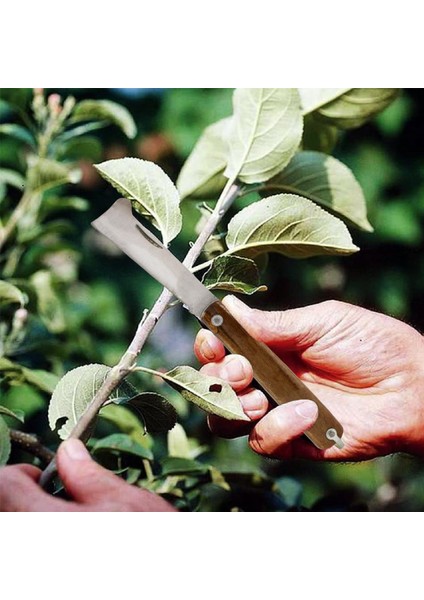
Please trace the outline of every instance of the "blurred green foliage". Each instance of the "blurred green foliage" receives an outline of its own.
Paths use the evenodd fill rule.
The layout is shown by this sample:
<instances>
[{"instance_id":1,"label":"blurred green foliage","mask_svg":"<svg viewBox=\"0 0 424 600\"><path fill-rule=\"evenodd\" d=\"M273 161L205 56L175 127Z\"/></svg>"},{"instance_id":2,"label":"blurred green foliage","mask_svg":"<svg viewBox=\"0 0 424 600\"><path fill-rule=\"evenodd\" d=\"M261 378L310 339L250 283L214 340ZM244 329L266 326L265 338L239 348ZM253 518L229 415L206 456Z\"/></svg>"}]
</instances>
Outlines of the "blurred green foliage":
<instances>
[{"instance_id":1,"label":"blurred green foliage","mask_svg":"<svg viewBox=\"0 0 424 600\"><path fill-rule=\"evenodd\" d=\"M69 191L77 202L89 201L77 210L74 202L61 207L60 217L65 224L60 241L47 256L36 240L20 264L19 278L25 291L25 279L31 272L32 260L45 270L40 280L45 300L44 320L34 320L16 358L21 364L40 369L51 368L60 377L65 371L90 361L113 365L124 351L145 308L151 306L160 291L160 285L108 246L101 248L89 225L117 197L114 191L101 180L90 164L95 161L134 155L159 163L174 181L184 161L205 126L231 113L231 89L106 90L108 89L50 89L47 93L72 94L79 100L96 98L116 101L127 107L137 122L138 136L129 141L120 130L109 128L96 133L96 140L68 148L71 157L79 159L83 179ZM245 299L250 305L265 309L297 307L335 297L395 316L424 331L422 304L424 285L424 148L423 89L405 90L390 107L373 121L358 129L343 133L333 154L350 167L364 189L374 234L352 229L353 239L362 251L349 257L316 257L300 262L271 254L265 281L269 292ZM208 500L202 499L201 510L223 510L232 508L227 491L209 468L202 471L202 460L224 471L237 489L238 507L247 510L282 510L302 506L319 510L422 510L424 506L424 464L415 458L397 455L354 465L314 464L302 461L282 462L262 459L249 450L245 440L223 440L214 438L207 428L204 414L170 394L194 449L190 459L195 473L201 472ZM171 310L159 324L143 354L143 364L155 368L196 363L192 353L192 342L198 326L194 319L180 309ZM54 447L58 440L48 427L45 411L50 394L25 382L2 395L2 404L26 411L26 427ZM24 173L25 162L18 139L3 135L0 140L0 167ZM192 203L182 207L189 226L173 245L173 252L182 257L194 235L195 214ZM176 483L183 489L187 504L180 500L182 508L193 508L198 498L196 485L187 478ZM166 438L162 435L144 439L144 447L152 447L157 460L166 457ZM162 487L178 475L177 464L164 463ZM108 435L116 432L111 422L102 421L99 434ZM127 478L136 477L133 460L127 459ZM0 103L0 122L11 119L6 107ZM36 299L29 294L28 313L35 312ZM49 296L49 284L55 287L58 306ZM26 459L20 451L14 450L12 461ZM105 452L98 446L96 451L100 460ZM0 179L0 203L5 183ZM164 384L156 383L159 392Z\"/></svg>"}]
</instances>

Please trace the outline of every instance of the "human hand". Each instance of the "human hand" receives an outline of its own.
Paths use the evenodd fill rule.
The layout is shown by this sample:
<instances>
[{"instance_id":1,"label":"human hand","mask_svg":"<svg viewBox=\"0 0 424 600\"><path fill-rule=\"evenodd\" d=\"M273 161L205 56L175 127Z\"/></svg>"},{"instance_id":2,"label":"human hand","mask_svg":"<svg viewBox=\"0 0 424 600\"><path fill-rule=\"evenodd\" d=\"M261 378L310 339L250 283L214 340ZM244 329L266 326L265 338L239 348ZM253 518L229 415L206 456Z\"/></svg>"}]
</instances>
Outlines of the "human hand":
<instances>
[{"instance_id":1,"label":"human hand","mask_svg":"<svg viewBox=\"0 0 424 600\"><path fill-rule=\"evenodd\" d=\"M34 466L26 464L7 466L0 470L0 512L157 512L167 512L176 510L162 498L148 491L128 484L93 460L81 441L72 439L62 443L57 454L58 472L72 501L56 498L43 491L37 483L42 471Z\"/></svg>"},{"instance_id":2,"label":"human hand","mask_svg":"<svg viewBox=\"0 0 424 600\"><path fill-rule=\"evenodd\" d=\"M250 387L253 375L250 363L243 357L234 355L226 356L222 343L209 331L200 330L195 341L195 354L203 365L202 372L219 377L229 382L238 393L246 414L254 421L246 427L244 423L224 420L217 417L209 417L209 423L212 431L224 437L235 437L249 433L249 445L258 453L279 458L298 458L340 460L362 460L400 451L424 456L424 338L413 328L393 318L342 302L331 301L292 310L267 312L251 309L233 296L227 296L224 301L227 308L242 324L252 336L268 345L305 383L343 425L345 446L341 451L335 447L324 450L317 449L302 435L317 419L317 407L311 400L298 400L271 409L263 393Z\"/></svg>"}]
</instances>

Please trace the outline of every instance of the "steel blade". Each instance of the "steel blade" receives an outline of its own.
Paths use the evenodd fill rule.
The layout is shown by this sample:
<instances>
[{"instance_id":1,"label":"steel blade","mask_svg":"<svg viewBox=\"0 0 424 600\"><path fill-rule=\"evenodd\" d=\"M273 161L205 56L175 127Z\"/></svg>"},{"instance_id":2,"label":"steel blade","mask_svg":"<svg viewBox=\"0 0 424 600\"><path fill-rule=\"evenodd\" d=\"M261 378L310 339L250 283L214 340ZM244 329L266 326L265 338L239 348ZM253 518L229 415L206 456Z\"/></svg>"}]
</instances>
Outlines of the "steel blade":
<instances>
[{"instance_id":1,"label":"steel blade","mask_svg":"<svg viewBox=\"0 0 424 600\"><path fill-rule=\"evenodd\" d=\"M92 226L111 240L128 256L177 297L188 309L191 313L200 318L208 306L217 300L217 298L150 232L132 215L131 201L121 197L109 209L98 218L92 222Z\"/></svg>"}]
</instances>

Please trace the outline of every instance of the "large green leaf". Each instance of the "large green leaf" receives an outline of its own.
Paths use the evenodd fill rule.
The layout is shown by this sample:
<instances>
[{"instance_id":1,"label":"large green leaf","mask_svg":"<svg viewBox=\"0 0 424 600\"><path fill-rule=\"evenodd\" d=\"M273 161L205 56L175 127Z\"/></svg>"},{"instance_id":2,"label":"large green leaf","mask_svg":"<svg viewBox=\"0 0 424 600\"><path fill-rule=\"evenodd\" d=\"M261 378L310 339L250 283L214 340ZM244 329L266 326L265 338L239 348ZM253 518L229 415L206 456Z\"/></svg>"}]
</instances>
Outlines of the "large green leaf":
<instances>
[{"instance_id":1,"label":"large green leaf","mask_svg":"<svg viewBox=\"0 0 424 600\"><path fill-rule=\"evenodd\" d=\"M40 193L52 188L69 183L77 183L80 178L80 171L76 169L50 159L36 158L30 165L27 176L28 182L28 187L32 193Z\"/></svg>"},{"instance_id":2,"label":"large green leaf","mask_svg":"<svg viewBox=\"0 0 424 600\"><path fill-rule=\"evenodd\" d=\"M225 175L231 180L237 179L246 183L254 183L266 181L285 167L289 162L298 148L301 140L303 123L300 105L300 98L297 89L291 88L241 88L234 91L234 113L228 138L229 148L229 160Z\"/></svg>"},{"instance_id":3,"label":"large green leaf","mask_svg":"<svg viewBox=\"0 0 424 600\"><path fill-rule=\"evenodd\" d=\"M101 364L89 364L74 369L65 374L55 388L50 401L48 414L49 424L52 430L54 430L59 419L66 418L66 421L57 433L62 439L66 439L104 381L111 368ZM125 397L130 397L135 395L136 391L130 384L124 382L111 394L110 398Z\"/></svg>"},{"instance_id":4,"label":"large green leaf","mask_svg":"<svg viewBox=\"0 0 424 600\"><path fill-rule=\"evenodd\" d=\"M10 440L9 429L4 420L0 415L0 466L6 464L8 460L11 450L11 444Z\"/></svg>"},{"instance_id":5,"label":"large green leaf","mask_svg":"<svg viewBox=\"0 0 424 600\"><path fill-rule=\"evenodd\" d=\"M219 256L213 262L211 266L202 278L202 283L210 289L218 289L232 292L236 292L250 295L258 291L267 291L266 286L260 284L259 270L256 264L253 260L247 258L234 256Z\"/></svg>"},{"instance_id":6,"label":"large green leaf","mask_svg":"<svg viewBox=\"0 0 424 600\"><path fill-rule=\"evenodd\" d=\"M305 115L319 109L320 108L351 90L351 88L299 88L302 110Z\"/></svg>"},{"instance_id":7,"label":"large green leaf","mask_svg":"<svg viewBox=\"0 0 424 600\"><path fill-rule=\"evenodd\" d=\"M137 133L137 128L133 118L126 108L119 104L109 100L83 100L76 105L72 114L72 121L95 120L107 121L116 125L131 139L135 137Z\"/></svg>"},{"instance_id":8,"label":"large green leaf","mask_svg":"<svg viewBox=\"0 0 424 600\"><path fill-rule=\"evenodd\" d=\"M194 403L207 412L217 415L230 420L249 420L243 411L241 404L237 396L229 384L218 378L205 375L188 366L179 366L168 372L160 375L165 381L175 389L187 400Z\"/></svg>"},{"instance_id":9,"label":"large green leaf","mask_svg":"<svg viewBox=\"0 0 424 600\"><path fill-rule=\"evenodd\" d=\"M10 304L16 303L22 306L26 303L27 299L24 293L18 288L10 283L6 281L0 280L0 306L4 306Z\"/></svg>"},{"instance_id":10,"label":"large green leaf","mask_svg":"<svg viewBox=\"0 0 424 600\"><path fill-rule=\"evenodd\" d=\"M153 454L149 449L141 445L126 434L120 433L115 433L97 441L93 447L93 453L105 452L122 453L131 455L142 459L153 460Z\"/></svg>"},{"instance_id":11,"label":"large green leaf","mask_svg":"<svg viewBox=\"0 0 424 600\"><path fill-rule=\"evenodd\" d=\"M142 213L147 211L153 218L156 226L162 233L164 244L168 244L181 230L182 220L179 204L180 200L178 191L170 179L159 166L151 162L135 158L124 158L104 162L95 166L99 172L119 193L133 201L133 206Z\"/></svg>"},{"instance_id":12,"label":"large green leaf","mask_svg":"<svg viewBox=\"0 0 424 600\"><path fill-rule=\"evenodd\" d=\"M144 447L150 448L152 444L152 438L148 435L146 435L144 424L140 420L129 408L122 404L115 404L112 400L111 402L103 406L98 415L114 424L121 432L129 435L132 439L140 444Z\"/></svg>"},{"instance_id":13,"label":"large green leaf","mask_svg":"<svg viewBox=\"0 0 424 600\"><path fill-rule=\"evenodd\" d=\"M367 231L373 230L367 219L365 199L361 188L350 169L335 158L319 152L306 151L297 153L288 166L279 174L266 183L264 195L270 195L279 192L287 192L304 196L327 207L333 212L345 218L350 222Z\"/></svg>"},{"instance_id":14,"label":"large green leaf","mask_svg":"<svg viewBox=\"0 0 424 600\"><path fill-rule=\"evenodd\" d=\"M182 198L213 199L219 196L227 181L223 174L227 165L228 153L227 135L231 121L231 116L217 122L206 128L183 166L177 180L177 188Z\"/></svg>"},{"instance_id":15,"label":"large green leaf","mask_svg":"<svg viewBox=\"0 0 424 600\"><path fill-rule=\"evenodd\" d=\"M400 90L393 88L353 88L346 93L338 97L334 100L323 106L317 111L317 115L321 118L340 128L345 129L355 128L360 126L385 108L395 99Z\"/></svg>"},{"instance_id":16,"label":"large green leaf","mask_svg":"<svg viewBox=\"0 0 424 600\"><path fill-rule=\"evenodd\" d=\"M143 392L124 401L125 405L136 413L142 420L148 433L161 433L169 431L175 424L177 420L177 413L174 407L162 396L154 392Z\"/></svg>"},{"instance_id":17,"label":"large green leaf","mask_svg":"<svg viewBox=\"0 0 424 600\"><path fill-rule=\"evenodd\" d=\"M311 256L323 254L350 254L359 250L352 242L349 232L343 222L323 210L314 203L302 197L291 194L280 194L262 200L250 205L242 210L230 221L226 240L228 248L227 254L239 254L252 257L262 253L275 252L294 258L305 258Z\"/></svg>"}]
</instances>

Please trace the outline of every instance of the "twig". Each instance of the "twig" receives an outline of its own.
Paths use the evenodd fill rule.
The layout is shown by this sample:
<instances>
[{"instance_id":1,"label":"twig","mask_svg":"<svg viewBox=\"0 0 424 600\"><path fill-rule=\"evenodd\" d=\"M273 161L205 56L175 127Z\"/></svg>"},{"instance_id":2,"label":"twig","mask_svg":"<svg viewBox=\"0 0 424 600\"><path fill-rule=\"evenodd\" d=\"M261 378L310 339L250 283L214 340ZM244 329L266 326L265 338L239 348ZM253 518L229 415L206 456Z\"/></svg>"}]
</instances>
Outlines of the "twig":
<instances>
[{"instance_id":1,"label":"twig","mask_svg":"<svg viewBox=\"0 0 424 600\"><path fill-rule=\"evenodd\" d=\"M108 399L111 394L125 378L130 374L145 343L152 331L172 300L173 294L164 288L148 315L144 317L139 324L136 332L127 350L117 365L110 370L105 380L71 432L70 437L80 439L84 437L90 425L95 419L100 409ZM229 182L223 191L214 209L200 234L188 252L183 263L190 270L201 253L204 246L239 193L239 186ZM53 461L43 473L40 479L40 484L43 488L48 484L55 473L55 466Z\"/></svg>"},{"instance_id":2,"label":"twig","mask_svg":"<svg viewBox=\"0 0 424 600\"><path fill-rule=\"evenodd\" d=\"M11 440L14 445L18 446L27 452L39 458L48 464L53 458L54 460L55 453L43 445L36 436L13 429L9 430Z\"/></svg>"}]
</instances>

